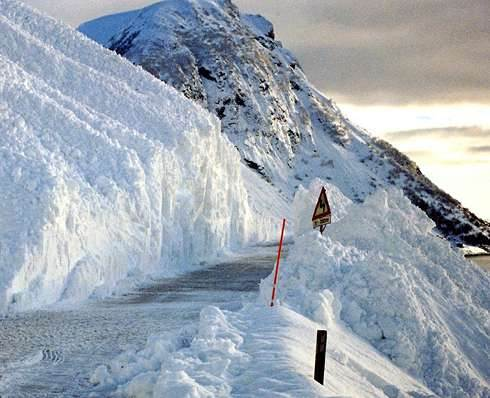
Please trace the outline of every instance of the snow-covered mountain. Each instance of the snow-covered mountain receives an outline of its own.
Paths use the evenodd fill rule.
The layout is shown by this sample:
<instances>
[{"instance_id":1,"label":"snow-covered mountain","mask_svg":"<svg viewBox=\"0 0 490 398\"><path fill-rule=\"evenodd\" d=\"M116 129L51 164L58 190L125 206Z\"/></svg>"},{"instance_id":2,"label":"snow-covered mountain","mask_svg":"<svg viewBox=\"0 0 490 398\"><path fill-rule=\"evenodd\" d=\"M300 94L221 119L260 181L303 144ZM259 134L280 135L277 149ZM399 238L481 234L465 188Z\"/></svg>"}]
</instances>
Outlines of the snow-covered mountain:
<instances>
[{"instance_id":1,"label":"snow-covered mountain","mask_svg":"<svg viewBox=\"0 0 490 398\"><path fill-rule=\"evenodd\" d=\"M229 0L167 0L140 10L100 18L81 25L79 30L98 42L122 55L160 79L170 84L215 114L221 121L221 129L238 149L245 163L290 199L299 183L306 184L315 176L334 182L348 198L357 202L362 201L379 187L394 185L402 188L408 198L434 220L440 233L455 243L477 246L490 250L490 225L465 208L456 200L441 190L422 174L416 164L385 141L373 137L347 120L332 101L316 90L308 81L295 57L276 40L272 24L260 15L243 15Z\"/></svg>"},{"instance_id":2,"label":"snow-covered mountain","mask_svg":"<svg viewBox=\"0 0 490 398\"><path fill-rule=\"evenodd\" d=\"M254 237L260 230L249 207L241 170L245 168L232 144L220 133L218 119L178 92L122 58L98 45L81 34L13 0L0 0L0 312L37 307L63 300L80 301L92 295L110 293L121 280L152 274L166 275L190 268L239 242L241 246ZM267 226L266 218L261 217L260 225Z\"/></svg>"}]
</instances>

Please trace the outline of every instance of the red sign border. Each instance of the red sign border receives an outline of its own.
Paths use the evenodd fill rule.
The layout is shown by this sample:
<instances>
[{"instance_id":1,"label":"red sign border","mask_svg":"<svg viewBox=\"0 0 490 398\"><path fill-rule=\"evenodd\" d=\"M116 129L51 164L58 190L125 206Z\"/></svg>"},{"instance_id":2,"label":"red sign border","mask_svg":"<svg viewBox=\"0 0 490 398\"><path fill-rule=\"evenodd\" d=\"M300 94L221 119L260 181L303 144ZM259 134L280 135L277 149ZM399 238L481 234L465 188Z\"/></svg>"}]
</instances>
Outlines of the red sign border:
<instances>
[{"instance_id":1,"label":"red sign border","mask_svg":"<svg viewBox=\"0 0 490 398\"><path fill-rule=\"evenodd\" d=\"M324 217L328 215L332 216L331 215L331 211L330 207L326 193L325 187L322 187L322 189L313 213L312 220L313 221ZM315 215L320 204L320 200L322 197L322 195L325 195L325 200L327 205L327 209L326 212L316 216Z\"/></svg>"}]
</instances>

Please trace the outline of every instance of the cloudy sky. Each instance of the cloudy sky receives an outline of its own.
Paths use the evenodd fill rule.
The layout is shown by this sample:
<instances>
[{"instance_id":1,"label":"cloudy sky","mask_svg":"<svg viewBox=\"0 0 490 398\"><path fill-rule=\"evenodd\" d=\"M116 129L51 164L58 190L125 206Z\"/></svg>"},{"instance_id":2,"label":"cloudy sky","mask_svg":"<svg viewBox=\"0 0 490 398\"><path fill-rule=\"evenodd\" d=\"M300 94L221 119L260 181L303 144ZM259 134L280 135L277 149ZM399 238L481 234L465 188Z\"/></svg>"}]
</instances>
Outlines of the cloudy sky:
<instances>
[{"instance_id":1,"label":"cloudy sky","mask_svg":"<svg viewBox=\"0 0 490 398\"><path fill-rule=\"evenodd\" d=\"M387 139L414 159L431 179L480 216L490 220L490 22L490 1L486 0L330 0L235 0L242 10L265 15L274 23L277 37L297 55L310 80L328 96L334 98L346 115L371 132ZM155 2L142 0L23 0L76 27L83 21L106 14L144 6Z\"/></svg>"}]
</instances>

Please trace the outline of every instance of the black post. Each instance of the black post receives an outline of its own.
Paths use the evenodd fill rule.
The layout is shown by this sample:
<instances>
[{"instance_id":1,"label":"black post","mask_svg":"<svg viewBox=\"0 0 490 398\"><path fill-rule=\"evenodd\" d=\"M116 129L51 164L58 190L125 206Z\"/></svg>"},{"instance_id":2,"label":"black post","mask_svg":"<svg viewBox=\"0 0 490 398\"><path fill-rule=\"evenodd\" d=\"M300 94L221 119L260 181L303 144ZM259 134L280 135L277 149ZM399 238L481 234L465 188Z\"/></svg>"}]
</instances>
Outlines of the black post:
<instances>
[{"instance_id":1,"label":"black post","mask_svg":"<svg viewBox=\"0 0 490 398\"><path fill-rule=\"evenodd\" d=\"M323 385L324 383L325 362L326 358L327 333L326 330L318 330L317 333L316 352L315 361L314 380Z\"/></svg>"}]
</instances>

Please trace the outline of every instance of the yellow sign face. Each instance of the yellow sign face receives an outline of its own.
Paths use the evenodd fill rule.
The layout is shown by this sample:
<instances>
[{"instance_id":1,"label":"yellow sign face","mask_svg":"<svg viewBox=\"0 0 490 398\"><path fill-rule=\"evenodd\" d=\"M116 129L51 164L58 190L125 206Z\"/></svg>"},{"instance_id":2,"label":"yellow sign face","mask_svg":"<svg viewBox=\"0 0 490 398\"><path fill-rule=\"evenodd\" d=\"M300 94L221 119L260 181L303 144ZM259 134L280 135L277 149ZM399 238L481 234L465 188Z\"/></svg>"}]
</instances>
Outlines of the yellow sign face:
<instances>
[{"instance_id":1,"label":"yellow sign face","mask_svg":"<svg viewBox=\"0 0 490 398\"><path fill-rule=\"evenodd\" d=\"M315 208L312 218L313 228L320 228L323 233L324 226L331 223L331 211L327 197L325 188L323 186Z\"/></svg>"}]
</instances>

